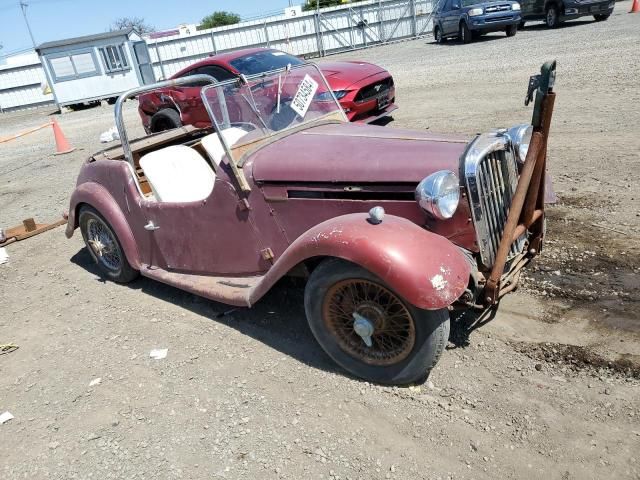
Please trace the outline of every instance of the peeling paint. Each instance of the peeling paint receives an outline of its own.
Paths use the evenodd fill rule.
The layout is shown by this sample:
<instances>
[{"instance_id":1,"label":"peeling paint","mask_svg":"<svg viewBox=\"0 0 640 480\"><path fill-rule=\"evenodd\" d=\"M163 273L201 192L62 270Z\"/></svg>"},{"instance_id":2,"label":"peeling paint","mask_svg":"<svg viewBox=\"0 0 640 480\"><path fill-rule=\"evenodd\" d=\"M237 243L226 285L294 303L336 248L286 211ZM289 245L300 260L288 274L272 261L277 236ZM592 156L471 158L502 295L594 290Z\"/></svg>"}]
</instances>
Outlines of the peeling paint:
<instances>
[{"instance_id":1,"label":"peeling paint","mask_svg":"<svg viewBox=\"0 0 640 480\"><path fill-rule=\"evenodd\" d=\"M439 274L434 276L431 279L431 283L434 288L438 291L442 290L446 287L447 283L447 282L442 275Z\"/></svg>"}]
</instances>

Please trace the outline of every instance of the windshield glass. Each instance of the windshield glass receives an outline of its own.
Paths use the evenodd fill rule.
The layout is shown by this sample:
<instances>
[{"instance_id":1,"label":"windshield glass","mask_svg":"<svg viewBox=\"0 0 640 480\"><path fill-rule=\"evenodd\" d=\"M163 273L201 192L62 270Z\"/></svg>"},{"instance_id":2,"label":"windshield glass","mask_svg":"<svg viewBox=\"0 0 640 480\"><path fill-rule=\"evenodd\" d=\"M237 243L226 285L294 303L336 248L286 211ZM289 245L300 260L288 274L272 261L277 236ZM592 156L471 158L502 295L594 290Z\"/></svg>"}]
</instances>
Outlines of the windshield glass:
<instances>
[{"instance_id":1,"label":"windshield glass","mask_svg":"<svg viewBox=\"0 0 640 480\"><path fill-rule=\"evenodd\" d=\"M466 7L469 6L476 5L482 3L480 0L462 0L462 5Z\"/></svg>"},{"instance_id":2,"label":"windshield glass","mask_svg":"<svg viewBox=\"0 0 640 480\"><path fill-rule=\"evenodd\" d=\"M229 62L233 67L241 73L248 76L279 69L290 65L294 66L303 64L304 62L298 58L280 51L272 50L267 51L260 51L240 57Z\"/></svg>"},{"instance_id":3,"label":"windshield glass","mask_svg":"<svg viewBox=\"0 0 640 480\"><path fill-rule=\"evenodd\" d=\"M298 66L273 71L250 77L218 83L202 89L201 96L224 149L236 163L240 154L234 153L233 148L250 142L254 143L278 133L324 122L347 122L346 116L333 94L324 77L317 66L313 64L303 64Z\"/></svg>"}]
</instances>

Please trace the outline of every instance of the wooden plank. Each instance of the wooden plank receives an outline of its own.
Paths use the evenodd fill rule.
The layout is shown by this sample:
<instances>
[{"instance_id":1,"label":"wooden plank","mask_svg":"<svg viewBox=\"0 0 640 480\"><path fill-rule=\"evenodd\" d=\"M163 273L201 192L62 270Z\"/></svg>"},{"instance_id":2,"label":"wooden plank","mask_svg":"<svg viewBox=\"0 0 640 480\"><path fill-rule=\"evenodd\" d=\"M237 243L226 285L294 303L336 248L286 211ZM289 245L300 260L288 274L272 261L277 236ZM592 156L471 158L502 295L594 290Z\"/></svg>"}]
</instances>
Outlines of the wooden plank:
<instances>
[{"instance_id":1,"label":"wooden plank","mask_svg":"<svg viewBox=\"0 0 640 480\"><path fill-rule=\"evenodd\" d=\"M48 224L36 224L34 220L31 218L23 221L23 225L18 226L8 229L4 232L5 240L0 243L0 247L8 245L17 241L23 240L53 229L67 223L67 219L61 219L55 222Z\"/></svg>"}]
</instances>

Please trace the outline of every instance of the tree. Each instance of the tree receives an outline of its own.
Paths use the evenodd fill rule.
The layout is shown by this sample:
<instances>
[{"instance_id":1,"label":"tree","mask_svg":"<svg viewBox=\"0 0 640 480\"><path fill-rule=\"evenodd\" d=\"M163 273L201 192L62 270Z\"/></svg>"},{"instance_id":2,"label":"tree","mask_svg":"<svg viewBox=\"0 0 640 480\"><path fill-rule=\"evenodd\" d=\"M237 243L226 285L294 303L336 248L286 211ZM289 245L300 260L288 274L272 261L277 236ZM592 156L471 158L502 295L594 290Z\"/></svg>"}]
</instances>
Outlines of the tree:
<instances>
[{"instance_id":1,"label":"tree","mask_svg":"<svg viewBox=\"0 0 640 480\"><path fill-rule=\"evenodd\" d=\"M347 2L341 0L319 0L319 7L322 8L341 5ZM306 3L302 6L303 11L308 11L315 10L318 4L317 0L306 0Z\"/></svg>"},{"instance_id":2,"label":"tree","mask_svg":"<svg viewBox=\"0 0 640 480\"><path fill-rule=\"evenodd\" d=\"M119 30L132 29L136 30L140 34L150 33L156 30L154 27L146 23L144 19L139 17L120 17L115 20L112 24L110 30L112 31Z\"/></svg>"},{"instance_id":3,"label":"tree","mask_svg":"<svg viewBox=\"0 0 640 480\"><path fill-rule=\"evenodd\" d=\"M213 28L228 25L236 24L240 22L240 16L234 13L225 11L218 11L206 16L202 19L201 23L198 27L199 30Z\"/></svg>"}]
</instances>

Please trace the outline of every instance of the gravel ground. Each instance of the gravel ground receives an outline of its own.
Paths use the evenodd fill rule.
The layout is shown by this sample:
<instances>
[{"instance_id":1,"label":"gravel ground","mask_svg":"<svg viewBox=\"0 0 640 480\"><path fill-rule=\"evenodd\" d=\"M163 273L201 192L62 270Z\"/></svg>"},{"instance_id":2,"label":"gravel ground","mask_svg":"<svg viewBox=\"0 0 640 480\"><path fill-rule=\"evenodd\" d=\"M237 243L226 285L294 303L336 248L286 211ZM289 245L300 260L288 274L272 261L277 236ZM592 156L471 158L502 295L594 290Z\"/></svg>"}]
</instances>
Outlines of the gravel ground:
<instances>
[{"instance_id":1,"label":"gravel ground","mask_svg":"<svg viewBox=\"0 0 640 480\"><path fill-rule=\"evenodd\" d=\"M61 228L8 247L10 262L0 267L0 343L13 342L21 348L0 358L0 413L8 409L16 418L0 426L0 474L7 478L148 478L481 479L488 478L640 479L640 406L639 187L640 115L638 107L640 16L626 14L631 2L624 1L608 22L576 21L551 32L534 24L510 39L495 33L476 43L437 46L423 39L341 55L381 63L395 75L400 109L387 128L408 127L438 131L471 133L527 121L532 111L522 105L527 79L545 59L558 59L558 95L549 151L549 169L561 202L549 210L549 238L544 254L528 272L522 289L506 298L492 321L474 329L472 317L455 321L447 351L425 385L408 388L380 387L349 378L325 356L305 325L302 286L284 281L253 309L221 315L227 308L146 279L125 287L101 281L78 235L68 242ZM98 146L98 135L113 125L112 109L107 106L56 116L76 152L54 157L52 134L45 130L0 146L0 226L10 226L29 216L52 221L66 208L81 161ZM0 137L47 122L51 111L37 110L0 115ZM152 348L169 348L165 360L149 359ZM134 107L125 111L131 128L138 124Z\"/></svg>"}]
</instances>

